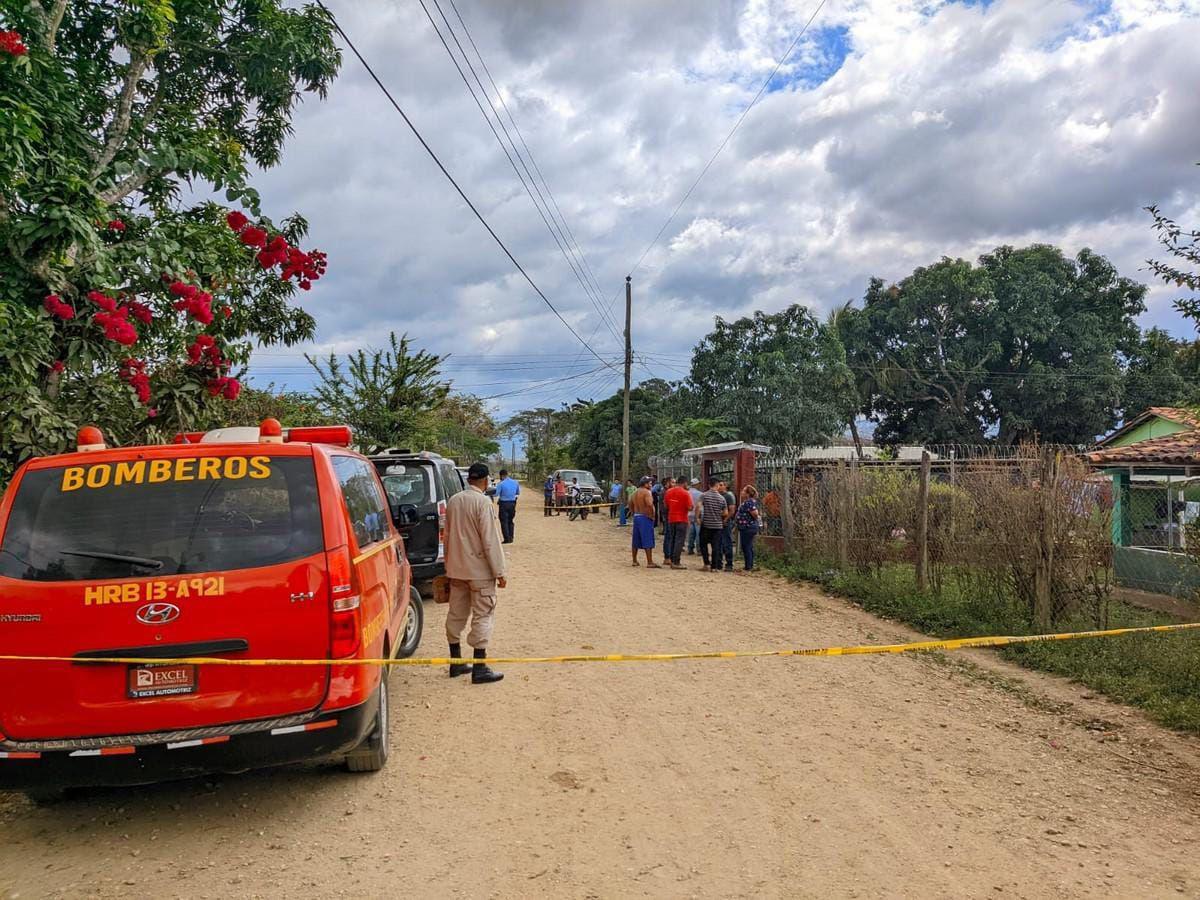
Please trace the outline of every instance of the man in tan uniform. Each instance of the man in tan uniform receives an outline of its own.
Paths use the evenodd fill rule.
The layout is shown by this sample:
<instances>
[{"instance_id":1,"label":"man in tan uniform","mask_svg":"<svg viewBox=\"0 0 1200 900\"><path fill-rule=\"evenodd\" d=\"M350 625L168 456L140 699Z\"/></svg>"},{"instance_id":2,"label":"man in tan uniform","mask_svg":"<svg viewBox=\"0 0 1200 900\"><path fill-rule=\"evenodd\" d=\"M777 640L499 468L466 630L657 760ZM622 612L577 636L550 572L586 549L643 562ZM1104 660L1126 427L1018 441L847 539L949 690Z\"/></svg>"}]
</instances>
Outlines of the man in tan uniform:
<instances>
[{"instance_id":1,"label":"man in tan uniform","mask_svg":"<svg viewBox=\"0 0 1200 900\"><path fill-rule=\"evenodd\" d=\"M446 631L451 657L461 658L460 636L470 617L471 625L467 640L474 649L475 664L451 664L449 674L453 678L471 671L473 684L494 683L504 677L486 664L487 649L492 630L497 587L506 588L506 559L502 548L495 508L485 492L488 485L489 469L484 463L474 463L467 472L468 488L450 498L446 510L445 559L446 574L449 581L449 608L446 621Z\"/></svg>"}]
</instances>

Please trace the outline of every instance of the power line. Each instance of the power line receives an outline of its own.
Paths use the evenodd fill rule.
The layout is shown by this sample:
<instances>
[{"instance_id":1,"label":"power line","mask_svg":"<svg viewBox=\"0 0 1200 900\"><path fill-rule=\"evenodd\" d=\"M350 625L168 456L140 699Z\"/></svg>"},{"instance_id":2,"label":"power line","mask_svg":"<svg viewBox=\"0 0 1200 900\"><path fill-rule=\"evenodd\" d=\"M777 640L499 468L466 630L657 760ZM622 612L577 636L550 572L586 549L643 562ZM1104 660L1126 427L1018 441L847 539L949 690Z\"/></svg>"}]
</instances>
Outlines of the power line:
<instances>
[{"instance_id":1,"label":"power line","mask_svg":"<svg viewBox=\"0 0 1200 900\"><path fill-rule=\"evenodd\" d=\"M665 231L737 131L750 111L757 103L770 83L791 54L825 4L826 0L819 0L808 20L779 59L768 77L763 81L754 97L738 118L731 130L727 134L652 240L647 246L629 273L631 275L637 271L650 251L657 243Z\"/></svg>"},{"instance_id":2,"label":"power line","mask_svg":"<svg viewBox=\"0 0 1200 900\"><path fill-rule=\"evenodd\" d=\"M606 367L614 368L590 347L562 315L524 268L480 212L437 155L348 36L342 27L322 0L316 0L317 5L326 12L335 29L396 111L462 199L516 268L547 306L574 337Z\"/></svg>"},{"instance_id":3,"label":"power line","mask_svg":"<svg viewBox=\"0 0 1200 900\"><path fill-rule=\"evenodd\" d=\"M581 246L567 222L562 210L523 135L494 78L454 0L448 0L468 40L480 62L488 79L525 150L529 160L540 179L558 215L558 219L574 247L585 271L596 294L601 300L601 315L609 322L610 332L616 324L603 305L602 298L604 293ZM620 334L613 333L620 342Z\"/></svg>"},{"instance_id":4,"label":"power line","mask_svg":"<svg viewBox=\"0 0 1200 900\"><path fill-rule=\"evenodd\" d=\"M557 223L552 223L553 215L525 160L495 107L478 74L438 0L432 0L440 15L447 31L454 42L491 111L490 117L484 106L424 0L418 0L446 52L513 170L517 176L543 222L591 304L606 322L602 298L594 297L592 290L568 252L569 245L563 246L567 236L557 229ZM507 146L492 122L493 115L508 141ZM524 176L509 150L510 145L525 171ZM617 337L610 324L608 329Z\"/></svg>"}]
</instances>

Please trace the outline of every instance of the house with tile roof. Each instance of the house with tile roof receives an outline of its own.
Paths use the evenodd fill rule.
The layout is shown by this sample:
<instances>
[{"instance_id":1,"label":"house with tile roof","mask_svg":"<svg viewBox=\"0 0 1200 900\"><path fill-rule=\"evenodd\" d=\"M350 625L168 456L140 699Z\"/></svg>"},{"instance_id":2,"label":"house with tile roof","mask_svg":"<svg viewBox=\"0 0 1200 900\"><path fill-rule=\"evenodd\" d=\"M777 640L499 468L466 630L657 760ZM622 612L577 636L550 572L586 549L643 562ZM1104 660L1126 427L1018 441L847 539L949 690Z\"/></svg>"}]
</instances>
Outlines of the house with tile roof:
<instances>
[{"instance_id":1,"label":"house with tile roof","mask_svg":"<svg viewBox=\"0 0 1200 900\"><path fill-rule=\"evenodd\" d=\"M1186 554L1188 525L1200 519L1200 416L1193 410L1175 407L1151 407L1097 443L1086 456L1090 464L1112 478L1112 532L1116 581L1123 586L1191 598L1200 590L1200 571Z\"/></svg>"}]
</instances>

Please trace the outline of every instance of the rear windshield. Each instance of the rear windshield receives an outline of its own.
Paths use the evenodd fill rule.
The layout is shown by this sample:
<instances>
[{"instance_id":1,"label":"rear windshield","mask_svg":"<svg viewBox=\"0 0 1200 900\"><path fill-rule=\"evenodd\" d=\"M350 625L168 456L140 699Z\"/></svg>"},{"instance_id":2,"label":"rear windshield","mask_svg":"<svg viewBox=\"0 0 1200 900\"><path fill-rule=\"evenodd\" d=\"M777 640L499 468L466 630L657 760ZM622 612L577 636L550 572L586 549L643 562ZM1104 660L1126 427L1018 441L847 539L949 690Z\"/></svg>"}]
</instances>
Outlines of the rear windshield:
<instances>
[{"instance_id":1,"label":"rear windshield","mask_svg":"<svg viewBox=\"0 0 1200 900\"><path fill-rule=\"evenodd\" d=\"M30 471L23 477L0 544L0 576L29 581L74 581L220 571L266 566L306 557L322 549L323 544L314 467L312 457L211 456L195 458L146 459Z\"/></svg>"},{"instance_id":2,"label":"rear windshield","mask_svg":"<svg viewBox=\"0 0 1200 900\"><path fill-rule=\"evenodd\" d=\"M437 498L433 486L434 469L432 465L426 465L410 463L392 463L377 466L390 504L394 506L406 504L421 506L434 502Z\"/></svg>"}]
</instances>

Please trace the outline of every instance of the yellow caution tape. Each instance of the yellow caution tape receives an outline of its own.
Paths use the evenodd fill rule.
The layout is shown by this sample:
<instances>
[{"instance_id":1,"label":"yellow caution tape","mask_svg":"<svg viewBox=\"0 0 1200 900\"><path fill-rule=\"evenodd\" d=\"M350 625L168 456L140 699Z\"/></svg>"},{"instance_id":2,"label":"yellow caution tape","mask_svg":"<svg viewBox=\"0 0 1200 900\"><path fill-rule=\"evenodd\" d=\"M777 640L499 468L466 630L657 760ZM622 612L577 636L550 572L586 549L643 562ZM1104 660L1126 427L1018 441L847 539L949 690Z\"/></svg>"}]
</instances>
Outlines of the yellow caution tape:
<instances>
[{"instance_id":1,"label":"yellow caution tape","mask_svg":"<svg viewBox=\"0 0 1200 900\"><path fill-rule=\"evenodd\" d=\"M901 653L918 651L944 651L1149 633L1175 632L1200 628L1198 623L1193 623L1019 636L988 636L882 645L837 646L820 648L674 653L582 655L538 657L489 657L487 661L494 664L628 662L636 662L775 657L812 657ZM469 658L345 659L236 659L205 657L158 658L134 657L84 657L0 655L0 661L25 662L52 662L154 665L185 664L239 666L440 666L477 662Z\"/></svg>"}]
</instances>

